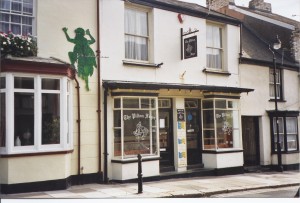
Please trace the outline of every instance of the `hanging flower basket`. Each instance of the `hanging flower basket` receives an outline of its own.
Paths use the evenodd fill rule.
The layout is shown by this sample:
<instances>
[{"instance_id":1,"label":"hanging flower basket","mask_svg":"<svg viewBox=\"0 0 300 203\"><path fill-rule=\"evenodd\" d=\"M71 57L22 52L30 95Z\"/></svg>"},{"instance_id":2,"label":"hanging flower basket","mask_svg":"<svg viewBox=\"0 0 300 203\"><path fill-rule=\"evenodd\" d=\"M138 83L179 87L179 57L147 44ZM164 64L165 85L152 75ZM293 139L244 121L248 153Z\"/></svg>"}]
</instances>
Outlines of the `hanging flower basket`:
<instances>
[{"instance_id":1,"label":"hanging flower basket","mask_svg":"<svg viewBox=\"0 0 300 203\"><path fill-rule=\"evenodd\" d=\"M10 55L19 57L36 56L37 54L37 45L36 41L33 37L29 35L25 36L20 35L16 35L12 33L11 32L7 33L0 32L0 44L1 56L3 56Z\"/></svg>"}]
</instances>

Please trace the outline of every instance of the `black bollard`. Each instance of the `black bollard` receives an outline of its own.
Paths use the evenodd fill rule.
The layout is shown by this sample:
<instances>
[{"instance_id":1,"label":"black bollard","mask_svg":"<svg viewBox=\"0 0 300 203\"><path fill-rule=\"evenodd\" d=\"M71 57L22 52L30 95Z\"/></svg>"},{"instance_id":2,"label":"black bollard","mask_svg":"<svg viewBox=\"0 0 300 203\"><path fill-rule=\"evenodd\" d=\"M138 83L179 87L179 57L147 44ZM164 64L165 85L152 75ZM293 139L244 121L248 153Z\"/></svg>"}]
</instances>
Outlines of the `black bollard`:
<instances>
[{"instance_id":1,"label":"black bollard","mask_svg":"<svg viewBox=\"0 0 300 203\"><path fill-rule=\"evenodd\" d=\"M143 177L142 170L142 157L139 153L138 155L138 175L137 173L138 179L138 194L143 193L143 184L142 175Z\"/></svg>"}]
</instances>

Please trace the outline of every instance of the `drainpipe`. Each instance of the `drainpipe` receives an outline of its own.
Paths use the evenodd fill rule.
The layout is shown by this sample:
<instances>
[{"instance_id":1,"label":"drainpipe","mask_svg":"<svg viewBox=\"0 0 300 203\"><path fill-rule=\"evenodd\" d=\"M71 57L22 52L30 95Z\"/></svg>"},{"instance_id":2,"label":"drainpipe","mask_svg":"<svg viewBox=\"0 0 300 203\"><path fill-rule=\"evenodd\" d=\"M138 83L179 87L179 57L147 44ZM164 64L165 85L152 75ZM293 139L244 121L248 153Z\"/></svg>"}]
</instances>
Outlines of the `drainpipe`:
<instances>
[{"instance_id":1,"label":"drainpipe","mask_svg":"<svg viewBox=\"0 0 300 203\"><path fill-rule=\"evenodd\" d=\"M108 165L107 161L108 163L107 156L108 158L107 143L107 103L108 89L107 87L103 87L105 88L104 91L104 182L107 183L108 183L108 176L107 172L108 170L108 166L106 165Z\"/></svg>"},{"instance_id":2,"label":"drainpipe","mask_svg":"<svg viewBox=\"0 0 300 203\"><path fill-rule=\"evenodd\" d=\"M75 87L77 90L77 120L78 136L78 173L79 179L80 181L81 171L80 173L81 169L81 161L80 163L81 155L81 124L80 107L80 86L78 80L77 81L76 76L74 76L74 77L76 83L76 87Z\"/></svg>"},{"instance_id":3,"label":"drainpipe","mask_svg":"<svg viewBox=\"0 0 300 203\"><path fill-rule=\"evenodd\" d=\"M239 63L241 63L243 54L242 51L242 38L243 40L242 36L243 28L243 23L241 23L240 26L240 48L239 59Z\"/></svg>"},{"instance_id":4,"label":"drainpipe","mask_svg":"<svg viewBox=\"0 0 300 203\"><path fill-rule=\"evenodd\" d=\"M97 55L97 68L98 88L98 107L97 111L98 115L98 132L99 146L99 150L98 154L99 158L99 164L98 166L99 170L99 174L102 174L101 167L102 164L101 159L101 148L102 144L101 139L101 90L100 86L101 82L100 73L100 59L101 55L100 48L100 10L100 0L96 0L97 2L97 51L96 49Z\"/></svg>"}]
</instances>

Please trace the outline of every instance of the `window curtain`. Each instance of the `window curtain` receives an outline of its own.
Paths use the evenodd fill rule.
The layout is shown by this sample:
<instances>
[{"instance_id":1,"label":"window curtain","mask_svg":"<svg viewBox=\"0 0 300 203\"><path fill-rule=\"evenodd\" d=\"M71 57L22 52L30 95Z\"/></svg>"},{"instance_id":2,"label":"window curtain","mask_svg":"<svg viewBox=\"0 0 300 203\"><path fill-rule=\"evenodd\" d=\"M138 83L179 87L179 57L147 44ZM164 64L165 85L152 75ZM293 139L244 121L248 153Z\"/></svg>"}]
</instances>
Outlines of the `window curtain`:
<instances>
[{"instance_id":1,"label":"window curtain","mask_svg":"<svg viewBox=\"0 0 300 203\"><path fill-rule=\"evenodd\" d=\"M125 12L125 56L127 59L142 60L147 61L148 59L148 31L147 14L148 13L129 9L126 9Z\"/></svg>"},{"instance_id":2,"label":"window curtain","mask_svg":"<svg viewBox=\"0 0 300 203\"><path fill-rule=\"evenodd\" d=\"M207 67L212 68L221 69L222 67L222 32L220 27L209 25L207 27L206 37L207 49Z\"/></svg>"}]
</instances>

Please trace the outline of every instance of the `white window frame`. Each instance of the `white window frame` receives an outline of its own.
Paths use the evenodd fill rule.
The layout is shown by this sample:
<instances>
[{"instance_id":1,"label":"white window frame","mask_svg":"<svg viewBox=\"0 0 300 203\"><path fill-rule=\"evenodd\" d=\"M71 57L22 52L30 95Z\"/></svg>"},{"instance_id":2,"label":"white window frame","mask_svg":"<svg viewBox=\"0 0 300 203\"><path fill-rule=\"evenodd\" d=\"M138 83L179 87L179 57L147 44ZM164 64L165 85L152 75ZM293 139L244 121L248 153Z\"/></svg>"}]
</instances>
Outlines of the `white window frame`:
<instances>
[{"instance_id":1,"label":"white window frame","mask_svg":"<svg viewBox=\"0 0 300 203\"><path fill-rule=\"evenodd\" d=\"M150 63L152 60L151 47L152 47L151 43L152 33L151 25L152 26L151 22L152 16L151 10L149 8L137 6L130 5L125 5L124 12L124 55L125 61L130 61L142 63ZM125 30L126 30L125 26L125 17L126 13L125 13L127 9L136 11L143 12L147 14L147 36L134 34L126 33ZM126 55L126 44L125 46L126 40L126 36L132 36L136 37L145 38L147 43L147 60L142 60L131 58L127 58Z\"/></svg>"},{"instance_id":2,"label":"white window frame","mask_svg":"<svg viewBox=\"0 0 300 203\"><path fill-rule=\"evenodd\" d=\"M121 154L120 156L116 156L114 155L115 149L114 144L115 144L113 139L112 146L113 159L117 160L121 160L136 159L137 155L124 155L124 123L123 114L124 110L149 110L150 112L155 110L156 116L156 122L155 126L149 125L152 127L148 130L150 131L150 136L149 140L150 144L150 153L148 154L143 154L143 156L153 156L157 157L160 156L159 151L159 137L158 108L158 98L156 97L142 96L119 96L117 97L113 97L113 111L117 110L121 111L121 127L117 127L113 126L113 131L116 130L121 130ZM139 99L139 108L123 108L123 99ZM141 108L141 99L155 99L155 108ZM152 146L153 140L153 128L155 128L156 132L156 151L154 152L151 146ZM115 103L115 99L120 99L120 108L115 108L114 101ZM113 115L113 124L115 119Z\"/></svg>"},{"instance_id":3,"label":"white window frame","mask_svg":"<svg viewBox=\"0 0 300 203\"><path fill-rule=\"evenodd\" d=\"M73 149L73 138L72 140L73 126L72 121L73 116L72 112L73 100L72 96L73 94L73 90L71 81L65 76L51 76L35 74L6 73L0 76L5 76L6 80L6 87L5 91L6 95L6 143L5 147L0 147L0 154L23 154L32 153L51 152L64 151ZM34 144L30 146L14 146L14 92L29 92L34 94ZM41 122L42 116L42 93L49 93L54 92L60 95L60 144L52 144L42 145L42 120ZM30 78L34 78L34 89L14 89L14 77ZM41 79L58 79L60 82L60 90L42 90L41 83ZM4 90L0 91L4 93ZM67 87L69 84L69 88ZM69 100L67 99L69 96Z\"/></svg>"},{"instance_id":4,"label":"white window frame","mask_svg":"<svg viewBox=\"0 0 300 203\"><path fill-rule=\"evenodd\" d=\"M212 151L225 151L238 150L242 149L241 134L241 121L240 108L240 104L239 100L235 99L229 99L216 98L212 99L205 99L201 100L202 118L202 140L203 140L202 144L202 148L203 150ZM228 111L237 112L238 119L236 123L239 127L233 126L232 127L232 147L224 148L219 148L218 145L217 127L216 112L218 110L223 110ZM214 140L215 140L214 144L215 148L209 148L205 149L205 142L204 131L207 130L213 130L214 132ZM213 123L213 128L206 128L204 124L203 112L207 110L209 111L213 111L214 119L213 117L214 125ZM219 100L226 101L226 108L217 108L216 105L216 101L218 101ZM203 105L203 101L213 101L213 107L211 108L204 108ZM229 106L229 102L232 102L236 104L236 106L230 107ZM234 135L234 131L238 132L238 135ZM234 123L234 119L233 117L233 121ZM233 115L234 117L234 112Z\"/></svg>"},{"instance_id":5,"label":"white window frame","mask_svg":"<svg viewBox=\"0 0 300 203\"><path fill-rule=\"evenodd\" d=\"M221 43L221 47L208 46L207 42L206 45L206 67L209 71L209 69L213 70L224 71L224 67L225 62L224 57L224 52L225 40L224 42L225 36L225 29L224 25L220 24L213 23L211 22L207 22L206 25L206 29L210 26L219 28L219 29L221 32L220 41L221 39L220 45ZM217 67L211 67L207 64L209 63L207 58L208 56L208 49L216 50L220 51L221 59L221 64L219 68ZM206 42L208 41L207 39L208 37L206 31Z\"/></svg>"},{"instance_id":6,"label":"white window frame","mask_svg":"<svg viewBox=\"0 0 300 203\"><path fill-rule=\"evenodd\" d=\"M275 99L274 85L276 85L277 95L277 99L282 99L282 71L280 69L276 69L276 81L274 81L274 75L273 75L274 70L275 69L271 68L269 70L269 95L270 99ZM274 95L271 95L272 91ZM277 80L278 78L278 82Z\"/></svg>"},{"instance_id":7,"label":"white window frame","mask_svg":"<svg viewBox=\"0 0 300 203\"><path fill-rule=\"evenodd\" d=\"M16 34L26 35L30 33L22 33L23 31L23 30L22 26L24 25L29 26L26 24L22 23L22 21L21 19L21 23L19 23L11 22L12 15L24 17L28 17L32 18L32 22L31 27L32 27L32 31L31 35L36 36L36 12L36 7L37 3L36 0L33 0L32 6L33 8L33 13L31 14L21 11L21 13L14 13L11 8L13 7L11 5L14 1L22 4L22 9L23 7L23 0L20 2L13 0L6 0L4 1L9 1L10 5L10 9L8 10L1 9L1 14L8 14L9 16L9 22L3 20L3 21L0 19L1 24L2 22L9 23L9 31L12 31L11 25L13 24L17 24L21 26L21 33L13 33Z\"/></svg>"}]
</instances>

